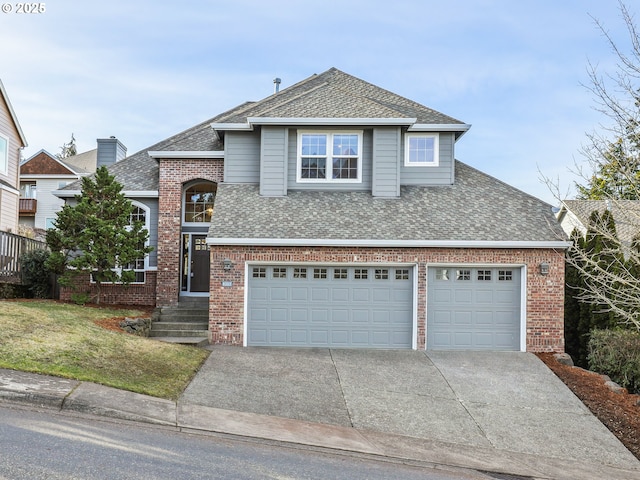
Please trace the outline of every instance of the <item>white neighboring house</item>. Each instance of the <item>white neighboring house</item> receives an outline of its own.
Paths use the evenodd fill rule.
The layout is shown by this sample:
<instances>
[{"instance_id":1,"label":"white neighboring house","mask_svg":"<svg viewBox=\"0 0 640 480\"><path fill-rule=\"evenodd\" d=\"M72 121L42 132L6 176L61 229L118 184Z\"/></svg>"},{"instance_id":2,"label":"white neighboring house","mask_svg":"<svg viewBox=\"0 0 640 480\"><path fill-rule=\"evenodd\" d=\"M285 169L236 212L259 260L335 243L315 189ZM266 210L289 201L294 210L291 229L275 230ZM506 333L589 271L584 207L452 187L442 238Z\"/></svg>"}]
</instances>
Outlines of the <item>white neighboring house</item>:
<instances>
[{"instance_id":1,"label":"white neighboring house","mask_svg":"<svg viewBox=\"0 0 640 480\"><path fill-rule=\"evenodd\" d=\"M586 236L590 221L590 216L594 211L603 212L608 209L612 214L615 224L617 237L624 248L629 248L635 238L640 235L640 200L615 200L564 200L556 216L563 230L570 237L574 229L578 230L582 236Z\"/></svg>"},{"instance_id":2,"label":"white neighboring house","mask_svg":"<svg viewBox=\"0 0 640 480\"><path fill-rule=\"evenodd\" d=\"M20 165L20 197L19 220L20 225L32 228L38 232L51 228L58 213L66 201L54 195L55 191L83 177L94 173L99 165L110 165L126 156L126 149L116 138L112 137L107 139L97 139L98 148L61 160L43 149L39 151Z\"/></svg>"},{"instance_id":3,"label":"white neighboring house","mask_svg":"<svg viewBox=\"0 0 640 480\"><path fill-rule=\"evenodd\" d=\"M64 206L64 201L54 196L53 192L82 177L93 172L75 165L70 161L75 157L70 157L63 161L58 159L53 155L44 150L41 150L20 165L20 191L19 224L38 230L45 230L52 227L57 213ZM93 171L95 171L95 165L96 149L77 156L93 157Z\"/></svg>"}]
</instances>

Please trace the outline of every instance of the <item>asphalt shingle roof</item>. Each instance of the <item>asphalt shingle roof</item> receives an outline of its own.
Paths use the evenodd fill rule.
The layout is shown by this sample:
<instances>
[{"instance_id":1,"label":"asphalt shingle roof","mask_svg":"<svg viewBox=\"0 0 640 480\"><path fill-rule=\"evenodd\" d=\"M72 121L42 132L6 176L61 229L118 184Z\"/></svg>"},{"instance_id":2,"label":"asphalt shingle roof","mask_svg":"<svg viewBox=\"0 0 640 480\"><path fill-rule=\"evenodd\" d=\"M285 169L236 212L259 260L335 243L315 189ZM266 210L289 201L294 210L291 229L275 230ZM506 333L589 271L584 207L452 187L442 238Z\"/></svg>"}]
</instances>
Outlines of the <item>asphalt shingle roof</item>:
<instances>
[{"instance_id":1,"label":"asphalt shingle roof","mask_svg":"<svg viewBox=\"0 0 640 480\"><path fill-rule=\"evenodd\" d=\"M420 104L347 74L335 68L314 75L258 102L246 102L130 156L109 167L109 171L122 184L125 191L158 191L158 161L149 157L148 151L222 151L225 147L211 126L212 123L245 123L248 117L344 118L417 118L417 123L434 124L460 124L462 131L464 123ZM82 184L78 181L66 186L63 190L79 190Z\"/></svg>"},{"instance_id":2,"label":"asphalt shingle roof","mask_svg":"<svg viewBox=\"0 0 640 480\"><path fill-rule=\"evenodd\" d=\"M248 117L311 118L417 118L417 123L434 124L464 124L458 120L391 92L347 74L333 67L323 73L314 75L258 102L249 103L214 118L215 123L245 123Z\"/></svg>"},{"instance_id":3,"label":"asphalt shingle roof","mask_svg":"<svg viewBox=\"0 0 640 480\"><path fill-rule=\"evenodd\" d=\"M617 235L620 241L627 245L631 244L634 237L640 233L640 201L636 200L612 200L607 201L603 200L564 200L563 205L576 216L585 228L588 228L590 216L592 212L597 211L601 213L609 209L613 215L615 223Z\"/></svg>"},{"instance_id":4,"label":"asphalt shingle roof","mask_svg":"<svg viewBox=\"0 0 640 480\"><path fill-rule=\"evenodd\" d=\"M401 186L401 197L396 199L375 198L367 192L317 191L289 191L287 197L260 197L258 185L219 184L217 192L215 209L208 235L211 238L373 240L390 240L519 241L552 241L565 240L566 236L555 219L551 205L516 189L461 162L456 162L455 184L450 186Z\"/></svg>"},{"instance_id":5,"label":"asphalt shingle roof","mask_svg":"<svg viewBox=\"0 0 640 480\"><path fill-rule=\"evenodd\" d=\"M159 174L158 161L149 156L148 151L223 151L223 146L211 127L212 118L132 155L110 166L109 171L123 187L124 191L157 191L159 187ZM77 190L81 189L81 183L78 181L66 186L63 190Z\"/></svg>"}]
</instances>

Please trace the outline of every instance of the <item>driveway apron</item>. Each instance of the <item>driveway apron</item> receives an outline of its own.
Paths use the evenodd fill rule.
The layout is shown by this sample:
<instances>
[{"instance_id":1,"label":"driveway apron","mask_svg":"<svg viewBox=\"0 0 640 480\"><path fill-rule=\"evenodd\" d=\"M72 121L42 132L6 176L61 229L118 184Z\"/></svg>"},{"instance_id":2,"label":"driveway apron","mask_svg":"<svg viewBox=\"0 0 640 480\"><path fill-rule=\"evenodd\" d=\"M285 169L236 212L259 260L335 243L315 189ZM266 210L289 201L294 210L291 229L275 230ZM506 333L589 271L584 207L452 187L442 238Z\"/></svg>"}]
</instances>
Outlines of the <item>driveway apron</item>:
<instances>
[{"instance_id":1,"label":"driveway apron","mask_svg":"<svg viewBox=\"0 0 640 480\"><path fill-rule=\"evenodd\" d=\"M281 417L442 442L580 461L593 461L594 457L604 464L637 468L639 462L589 411L557 377L534 354L515 352L433 352L388 350L309 349L214 346L210 356L180 399L180 403Z\"/></svg>"}]
</instances>

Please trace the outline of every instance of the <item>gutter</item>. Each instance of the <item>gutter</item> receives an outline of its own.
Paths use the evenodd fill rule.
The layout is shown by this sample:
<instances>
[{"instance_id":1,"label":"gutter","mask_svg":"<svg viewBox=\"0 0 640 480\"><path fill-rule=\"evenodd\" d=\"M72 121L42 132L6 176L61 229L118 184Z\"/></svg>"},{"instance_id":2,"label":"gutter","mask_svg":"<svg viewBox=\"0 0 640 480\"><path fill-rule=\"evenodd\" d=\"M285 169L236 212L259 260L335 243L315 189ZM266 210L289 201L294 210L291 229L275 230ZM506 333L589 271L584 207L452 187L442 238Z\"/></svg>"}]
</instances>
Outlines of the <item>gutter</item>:
<instances>
[{"instance_id":1,"label":"gutter","mask_svg":"<svg viewBox=\"0 0 640 480\"><path fill-rule=\"evenodd\" d=\"M566 249L571 246L571 242L563 241L476 241L454 240L384 240L362 239L287 239L253 238L214 238L208 237L206 241L207 245L277 246L329 246L362 247L435 248L474 248L527 249Z\"/></svg>"}]
</instances>

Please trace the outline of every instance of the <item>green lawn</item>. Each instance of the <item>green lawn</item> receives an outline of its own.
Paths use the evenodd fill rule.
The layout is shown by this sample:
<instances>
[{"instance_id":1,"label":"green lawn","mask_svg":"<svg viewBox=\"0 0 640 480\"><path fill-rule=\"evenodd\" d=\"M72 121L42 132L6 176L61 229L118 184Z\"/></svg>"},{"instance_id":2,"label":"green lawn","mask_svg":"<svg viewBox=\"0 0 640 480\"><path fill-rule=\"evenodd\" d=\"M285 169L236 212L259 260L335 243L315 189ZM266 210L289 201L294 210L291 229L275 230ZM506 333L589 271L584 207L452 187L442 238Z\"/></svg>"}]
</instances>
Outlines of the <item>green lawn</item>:
<instances>
[{"instance_id":1,"label":"green lawn","mask_svg":"<svg viewBox=\"0 0 640 480\"><path fill-rule=\"evenodd\" d=\"M128 334L111 331L95 325L94 321L111 317L140 316L145 312L134 309L94 308L43 300L39 301L0 301L0 368L5 368L51 375L92 382L149 395L173 400L177 399L208 355L206 350L185 346L164 343Z\"/></svg>"}]
</instances>

